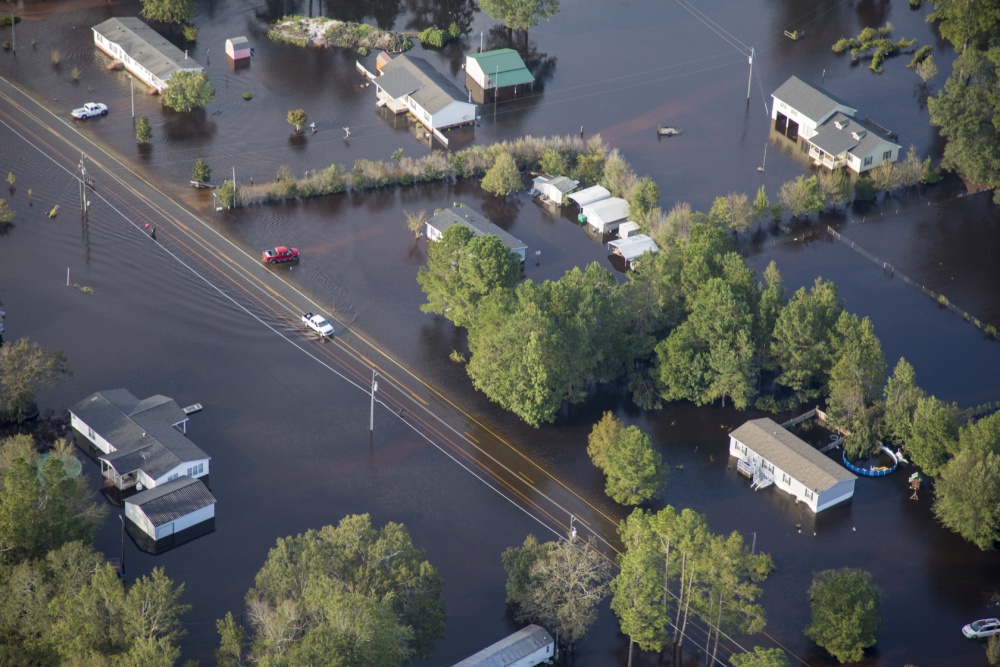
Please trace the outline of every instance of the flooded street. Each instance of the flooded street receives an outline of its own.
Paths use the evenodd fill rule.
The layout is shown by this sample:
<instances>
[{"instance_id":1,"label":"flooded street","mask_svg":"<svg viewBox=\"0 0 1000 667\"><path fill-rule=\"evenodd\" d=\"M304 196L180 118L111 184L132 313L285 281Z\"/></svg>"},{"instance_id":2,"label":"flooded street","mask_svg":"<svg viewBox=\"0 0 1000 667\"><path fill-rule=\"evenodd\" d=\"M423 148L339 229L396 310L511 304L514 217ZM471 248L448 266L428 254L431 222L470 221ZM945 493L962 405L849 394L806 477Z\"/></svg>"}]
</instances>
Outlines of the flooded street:
<instances>
[{"instance_id":1,"label":"flooded street","mask_svg":"<svg viewBox=\"0 0 1000 667\"><path fill-rule=\"evenodd\" d=\"M737 530L774 558L777 570L765 584L766 635L723 643L720 656L739 645L780 645L806 665L835 664L801 634L808 619L807 590L813 571L846 565L870 570L884 593L884 623L867 667L955 667L984 664L982 646L961 637L961 624L995 613L986 605L1000 578L997 554L980 552L935 524L929 494L910 502L903 471L884 479L859 479L852 503L814 517L773 488L755 494L729 462L727 432L754 415L677 403L657 412L639 412L615 386L564 413L557 424L533 430L488 403L447 355L464 347L464 335L444 319L421 313L416 271L426 258L426 243L405 230L403 211L432 210L464 201L528 244L527 279L546 280L593 261L609 266L606 251L567 217L553 216L521 194L498 201L473 182L445 183L214 212L211 192L185 188L197 157L214 167L214 180L269 181L283 164L298 174L363 158L385 160L398 148L415 158L432 150L402 123L378 114L354 60L373 68L374 56L269 43L266 24L286 14L318 14L409 30L452 17L470 30L461 44L438 51L413 50L463 86L463 55L483 42L487 49L510 45L506 33L467 2L244 3L228 0L200 3L190 56L206 67L218 94L215 102L191 114L173 113L136 86L134 107L153 123L153 145L140 149L133 138L129 75L103 71L107 59L94 48L90 27L112 16L138 15L138 3L112 1L19 4L16 53L0 52L0 75L21 85L60 119L87 100L108 103L110 116L74 124L251 253L284 242L302 250L303 261L283 276L345 322L378 343L480 422L468 427L492 429L614 519L626 513L604 497L602 477L585 456L586 435L606 408L648 432L672 468L662 502L705 513L714 532ZM95 390L125 387L140 397L159 393L206 407L190 421L190 438L212 456L211 488L219 502L215 533L154 558L126 544L130 579L161 565L186 591L184 657L213 663L216 618L242 611L242 598L277 538L339 521L345 514L369 512L375 523L402 522L444 578L448 609L447 635L425 666L452 664L518 628L505 613L501 552L530 533L553 540L545 528L383 410L377 410L374 441L369 445L367 396L252 319L101 203L80 223L73 177L45 157L45 137L21 136L0 125L0 171L17 173L16 225L0 238L0 292L10 341L24 335L66 353L75 376L40 395L43 408L62 410ZM528 135L598 134L659 185L664 210L681 200L706 211L716 195L766 186L770 196L807 167L772 144L761 174L771 92L792 74L824 87L885 124L922 155L940 153L917 75L905 69L906 55L888 61L882 77L829 52L831 43L868 25L892 21L895 35L933 45L940 72L931 91L942 86L953 55L919 11L904 2L760 0L699 3L630 2L610 8L596 0L563 1L561 12L519 44L538 81L522 99L480 107L480 125L453 136L453 148ZM997 400L1000 344L826 232L827 226L983 321L1000 324L1000 236L990 195L966 196L952 183L821 216L786 233L768 225L739 243L754 271L776 261L790 292L821 277L835 281L848 310L872 319L890 367L904 355L926 391L965 407ZM605 602L598 625L577 647L576 666L626 665L627 642ZM257 52L249 67L236 71L223 55L225 38L246 35ZM294 135L285 114L301 106L320 129L315 135ZM118 556L118 520L111 514L97 542L109 556ZM756 66L747 103L748 60L732 44L754 45ZM661 122L684 129L679 137L654 136ZM93 296L65 285L67 267L73 283L95 289ZM806 32L799 42L783 37L786 28ZM49 61L54 47L63 55L58 68ZM55 203L62 207L58 219L44 217Z\"/></svg>"}]
</instances>

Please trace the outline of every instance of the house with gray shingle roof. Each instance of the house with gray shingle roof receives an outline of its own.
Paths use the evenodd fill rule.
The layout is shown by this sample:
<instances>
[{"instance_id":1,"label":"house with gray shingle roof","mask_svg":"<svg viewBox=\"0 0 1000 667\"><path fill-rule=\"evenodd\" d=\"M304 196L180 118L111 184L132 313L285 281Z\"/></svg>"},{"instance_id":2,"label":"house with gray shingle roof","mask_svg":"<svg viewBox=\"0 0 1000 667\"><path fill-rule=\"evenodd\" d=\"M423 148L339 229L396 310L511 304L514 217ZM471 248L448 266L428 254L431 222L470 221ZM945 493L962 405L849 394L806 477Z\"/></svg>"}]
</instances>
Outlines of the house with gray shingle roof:
<instances>
[{"instance_id":1,"label":"house with gray shingle roof","mask_svg":"<svg viewBox=\"0 0 1000 667\"><path fill-rule=\"evenodd\" d=\"M749 421L730 433L730 454L737 458L737 469L752 479L754 490L773 484L806 505L815 513L852 498L854 491L856 476L769 418L762 418Z\"/></svg>"},{"instance_id":2,"label":"house with gray shingle roof","mask_svg":"<svg viewBox=\"0 0 1000 667\"><path fill-rule=\"evenodd\" d=\"M172 399L159 395L140 400L124 388L96 392L69 408L73 430L87 443L84 447L100 464L106 494L113 503L126 505L126 515L139 530L148 536L153 549L164 547L158 541L160 535L169 535L171 544L175 543L174 534L185 530L188 536L199 535L214 529L214 498L205 483L209 476L210 457L186 436L188 414ZM145 516L137 509L156 499L156 519ZM82 442L74 437L79 446Z\"/></svg>"},{"instance_id":3,"label":"house with gray shingle roof","mask_svg":"<svg viewBox=\"0 0 1000 667\"><path fill-rule=\"evenodd\" d=\"M182 51L136 17L116 17L107 20L93 27L95 45L114 59L123 63L126 69L148 85L160 92L168 86L169 78L179 71L203 71L203 67L192 59L188 58L186 51Z\"/></svg>"},{"instance_id":4,"label":"house with gray shingle roof","mask_svg":"<svg viewBox=\"0 0 1000 667\"><path fill-rule=\"evenodd\" d=\"M437 213L426 222L426 234L428 239L432 241L440 241L446 229L457 224L467 227L477 236L494 235L500 238L506 247L520 257L521 263L525 262L527 245L493 223L477 212L466 206L459 206L442 210Z\"/></svg>"},{"instance_id":5,"label":"house with gray shingle roof","mask_svg":"<svg viewBox=\"0 0 1000 667\"><path fill-rule=\"evenodd\" d=\"M376 88L378 106L384 106L397 114L409 112L423 125L433 131L474 123L476 116L476 105L466 101L466 97L453 82L435 70L431 64L423 58L399 55L381 66L380 75L371 79Z\"/></svg>"},{"instance_id":6,"label":"house with gray shingle roof","mask_svg":"<svg viewBox=\"0 0 1000 667\"><path fill-rule=\"evenodd\" d=\"M809 85L793 75L773 93L772 116L775 131L798 143L816 165L832 169L847 167L859 175L884 163L898 160L901 146L882 128L870 120L857 118L858 111L824 91Z\"/></svg>"},{"instance_id":7,"label":"house with gray shingle roof","mask_svg":"<svg viewBox=\"0 0 1000 667\"><path fill-rule=\"evenodd\" d=\"M554 643L552 636L542 627L531 624L454 665L453 667L530 667L551 661L553 657Z\"/></svg>"}]
</instances>

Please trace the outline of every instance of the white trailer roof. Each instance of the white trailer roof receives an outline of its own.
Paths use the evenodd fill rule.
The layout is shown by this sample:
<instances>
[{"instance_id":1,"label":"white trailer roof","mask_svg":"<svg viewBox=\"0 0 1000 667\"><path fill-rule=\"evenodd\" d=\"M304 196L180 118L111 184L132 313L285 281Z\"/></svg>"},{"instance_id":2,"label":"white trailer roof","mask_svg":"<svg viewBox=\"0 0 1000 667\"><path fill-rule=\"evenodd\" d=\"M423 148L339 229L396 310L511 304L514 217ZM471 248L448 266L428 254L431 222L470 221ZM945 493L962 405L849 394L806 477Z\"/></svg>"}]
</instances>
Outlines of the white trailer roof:
<instances>
[{"instance_id":1,"label":"white trailer roof","mask_svg":"<svg viewBox=\"0 0 1000 667\"><path fill-rule=\"evenodd\" d=\"M596 185L584 189L574 194L568 195L568 198L576 202L581 208L590 204L611 197L610 193L604 186Z\"/></svg>"},{"instance_id":2,"label":"white trailer roof","mask_svg":"<svg viewBox=\"0 0 1000 667\"><path fill-rule=\"evenodd\" d=\"M599 200L582 208L582 213L586 218L588 223L596 227L601 227L610 223L627 220L629 213L629 203L624 199L614 197Z\"/></svg>"},{"instance_id":3,"label":"white trailer roof","mask_svg":"<svg viewBox=\"0 0 1000 667\"><path fill-rule=\"evenodd\" d=\"M647 235L639 234L627 238L609 242L608 247L624 257L627 261L631 261L641 256L647 252L658 253L658 247L654 240Z\"/></svg>"}]
</instances>

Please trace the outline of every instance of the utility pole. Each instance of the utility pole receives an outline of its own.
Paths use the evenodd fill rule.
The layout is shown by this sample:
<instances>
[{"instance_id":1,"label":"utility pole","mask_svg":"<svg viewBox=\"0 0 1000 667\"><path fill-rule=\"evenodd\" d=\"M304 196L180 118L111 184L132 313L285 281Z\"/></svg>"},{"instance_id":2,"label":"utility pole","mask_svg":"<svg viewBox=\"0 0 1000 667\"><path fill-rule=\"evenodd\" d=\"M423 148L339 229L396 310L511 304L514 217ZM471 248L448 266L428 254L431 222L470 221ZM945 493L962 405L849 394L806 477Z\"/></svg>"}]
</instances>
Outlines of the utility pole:
<instances>
[{"instance_id":1,"label":"utility pole","mask_svg":"<svg viewBox=\"0 0 1000 667\"><path fill-rule=\"evenodd\" d=\"M481 38L480 53L484 52L483 51L483 31L481 31Z\"/></svg>"},{"instance_id":2,"label":"utility pole","mask_svg":"<svg viewBox=\"0 0 1000 667\"><path fill-rule=\"evenodd\" d=\"M134 97L134 77L129 73L130 79L131 101L131 107L132 119L135 120Z\"/></svg>"},{"instance_id":3,"label":"utility pole","mask_svg":"<svg viewBox=\"0 0 1000 667\"><path fill-rule=\"evenodd\" d=\"M124 543L125 527L123 515L119 514L119 518L121 522L121 547L120 554L121 558L120 567L120 576L123 577L125 576L125 564Z\"/></svg>"},{"instance_id":4,"label":"utility pole","mask_svg":"<svg viewBox=\"0 0 1000 667\"><path fill-rule=\"evenodd\" d=\"M81 209L82 215L86 217L89 206L87 199L86 191L87 185L86 180L87 178L85 162L86 157L84 153L81 153L80 164L79 162L80 172L80 187Z\"/></svg>"},{"instance_id":5,"label":"utility pole","mask_svg":"<svg viewBox=\"0 0 1000 667\"><path fill-rule=\"evenodd\" d=\"M15 17L13 11L11 13L11 19L12 37L11 41L12 45L12 51L16 52L15 26Z\"/></svg>"},{"instance_id":6,"label":"utility pole","mask_svg":"<svg viewBox=\"0 0 1000 667\"><path fill-rule=\"evenodd\" d=\"M377 373L373 368L372 375L371 393L370 406L370 435L373 431L374 402L374 394L377 390L378 387L376 379Z\"/></svg>"},{"instance_id":7,"label":"utility pole","mask_svg":"<svg viewBox=\"0 0 1000 667\"><path fill-rule=\"evenodd\" d=\"M752 46L751 49L749 59L749 67L750 65L748 80L747 101L749 104L752 77L753 59L754 53L754 49Z\"/></svg>"}]
</instances>

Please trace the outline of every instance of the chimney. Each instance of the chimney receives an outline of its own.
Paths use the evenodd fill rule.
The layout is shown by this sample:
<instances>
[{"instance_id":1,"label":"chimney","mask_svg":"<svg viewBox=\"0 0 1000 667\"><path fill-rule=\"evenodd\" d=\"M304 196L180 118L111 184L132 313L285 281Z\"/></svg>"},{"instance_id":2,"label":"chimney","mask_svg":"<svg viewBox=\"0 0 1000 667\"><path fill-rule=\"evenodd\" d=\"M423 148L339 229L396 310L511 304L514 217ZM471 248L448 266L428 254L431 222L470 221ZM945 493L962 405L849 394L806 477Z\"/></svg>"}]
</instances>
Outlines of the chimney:
<instances>
[{"instance_id":1,"label":"chimney","mask_svg":"<svg viewBox=\"0 0 1000 667\"><path fill-rule=\"evenodd\" d=\"M185 50L184 55L184 59L187 60L188 58L188 50Z\"/></svg>"}]
</instances>

